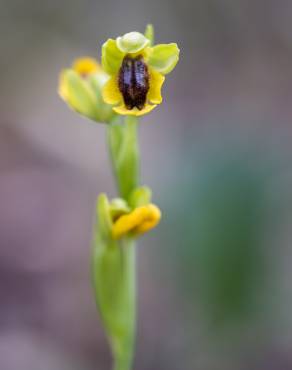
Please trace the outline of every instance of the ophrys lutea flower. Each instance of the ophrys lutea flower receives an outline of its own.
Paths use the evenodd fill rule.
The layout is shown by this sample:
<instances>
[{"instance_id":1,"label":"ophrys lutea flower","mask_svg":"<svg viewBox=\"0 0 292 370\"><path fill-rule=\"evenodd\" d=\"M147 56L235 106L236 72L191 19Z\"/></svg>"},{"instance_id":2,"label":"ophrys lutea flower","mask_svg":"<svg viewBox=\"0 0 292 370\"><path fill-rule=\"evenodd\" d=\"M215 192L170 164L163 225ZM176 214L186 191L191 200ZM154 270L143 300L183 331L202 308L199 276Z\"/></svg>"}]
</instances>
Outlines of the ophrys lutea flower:
<instances>
[{"instance_id":1,"label":"ophrys lutea flower","mask_svg":"<svg viewBox=\"0 0 292 370\"><path fill-rule=\"evenodd\" d=\"M105 102L114 106L113 109L117 114L141 116L153 110L156 106L162 102L161 89L165 79L165 75L172 71L179 59L179 50L176 43L164 44L159 44L153 47L149 38L138 32L131 32L114 39L110 39L103 44L102 51L102 66L105 72L111 76L103 88L103 97Z\"/></svg>"}]
</instances>

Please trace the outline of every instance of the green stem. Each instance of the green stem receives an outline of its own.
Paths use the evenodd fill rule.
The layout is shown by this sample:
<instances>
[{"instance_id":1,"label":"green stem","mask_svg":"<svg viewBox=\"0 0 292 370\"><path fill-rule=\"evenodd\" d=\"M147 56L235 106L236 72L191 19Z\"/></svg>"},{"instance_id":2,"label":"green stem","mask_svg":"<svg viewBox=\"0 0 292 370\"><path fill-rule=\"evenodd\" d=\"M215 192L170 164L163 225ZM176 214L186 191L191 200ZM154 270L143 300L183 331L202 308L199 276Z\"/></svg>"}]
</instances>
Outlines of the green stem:
<instances>
[{"instance_id":1,"label":"green stem","mask_svg":"<svg viewBox=\"0 0 292 370\"><path fill-rule=\"evenodd\" d=\"M127 239L121 246L122 250L125 282L123 294L127 302L126 307L128 314L131 318L131 323L128 323L127 334L122 347L119 342L118 344L112 343L112 347L114 358L114 365L113 370L130 370L132 366L134 351L134 347L136 327L136 268L135 243L131 240Z\"/></svg>"},{"instance_id":2,"label":"green stem","mask_svg":"<svg viewBox=\"0 0 292 370\"><path fill-rule=\"evenodd\" d=\"M137 118L134 116L126 116L125 121L123 125L115 124L110 124L108 127L108 141L114 173L119 191L122 198L128 200L130 193L138 186L139 172L139 151L137 135Z\"/></svg>"},{"instance_id":3,"label":"green stem","mask_svg":"<svg viewBox=\"0 0 292 370\"><path fill-rule=\"evenodd\" d=\"M132 191L138 186L139 176L139 151L137 135L137 118L132 116L126 116L124 125L114 124L109 125L108 134L108 140L113 170L119 191L121 197L128 201ZM112 350L114 358L114 366L113 370L130 370L132 366L135 339L136 319L136 266L135 246L133 241L127 239L122 241L121 250L123 265L123 274L125 282L123 294L125 298L125 308L131 317L131 323L129 323L127 337L121 347L121 343L112 343Z\"/></svg>"}]
</instances>

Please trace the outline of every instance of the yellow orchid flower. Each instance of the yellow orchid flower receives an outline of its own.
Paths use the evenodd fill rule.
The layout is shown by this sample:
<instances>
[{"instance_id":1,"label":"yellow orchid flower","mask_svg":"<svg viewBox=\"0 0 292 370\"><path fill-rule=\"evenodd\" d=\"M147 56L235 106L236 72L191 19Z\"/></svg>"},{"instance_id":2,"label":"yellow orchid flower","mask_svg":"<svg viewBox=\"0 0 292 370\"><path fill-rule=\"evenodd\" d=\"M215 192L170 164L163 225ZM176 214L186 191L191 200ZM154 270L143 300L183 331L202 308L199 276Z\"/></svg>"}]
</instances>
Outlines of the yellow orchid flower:
<instances>
[{"instance_id":1,"label":"yellow orchid flower","mask_svg":"<svg viewBox=\"0 0 292 370\"><path fill-rule=\"evenodd\" d=\"M140 116L150 112L159 104L162 102L161 89L165 79L164 75L170 73L177 64L179 57L179 50L176 43L165 44L161 44L151 47L151 40L153 33L153 29L146 29L146 36L138 32L131 32L117 38L108 40L103 44L102 51L102 66L105 72L109 74L110 78L103 88L102 95L105 102L114 106L113 109L117 114Z\"/></svg>"},{"instance_id":2,"label":"yellow orchid flower","mask_svg":"<svg viewBox=\"0 0 292 370\"><path fill-rule=\"evenodd\" d=\"M157 226L161 218L161 212L159 208L151 202L151 192L149 188L145 187L141 187L134 190L128 202L121 198L115 198L110 202L105 194L101 194L98 199L99 217L100 228L103 229L105 235L111 239L118 240L128 235L135 237L143 234Z\"/></svg>"}]
</instances>

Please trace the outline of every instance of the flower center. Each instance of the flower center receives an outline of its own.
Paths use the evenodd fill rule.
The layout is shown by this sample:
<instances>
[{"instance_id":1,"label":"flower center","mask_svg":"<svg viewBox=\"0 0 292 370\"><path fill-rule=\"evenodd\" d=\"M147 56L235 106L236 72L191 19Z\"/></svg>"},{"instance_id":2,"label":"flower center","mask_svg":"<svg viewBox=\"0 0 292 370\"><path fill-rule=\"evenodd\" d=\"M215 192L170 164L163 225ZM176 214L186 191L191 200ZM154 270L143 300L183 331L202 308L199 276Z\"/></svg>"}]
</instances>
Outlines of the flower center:
<instances>
[{"instance_id":1,"label":"flower center","mask_svg":"<svg viewBox=\"0 0 292 370\"><path fill-rule=\"evenodd\" d=\"M133 57L126 55L123 60L122 65L119 71L118 80L118 86L120 91L123 96L124 101L126 108L130 110L136 107L141 111L144 107L146 102L147 94L149 90L149 75L148 68L143 59L141 55Z\"/></svg>"}]
</instances>

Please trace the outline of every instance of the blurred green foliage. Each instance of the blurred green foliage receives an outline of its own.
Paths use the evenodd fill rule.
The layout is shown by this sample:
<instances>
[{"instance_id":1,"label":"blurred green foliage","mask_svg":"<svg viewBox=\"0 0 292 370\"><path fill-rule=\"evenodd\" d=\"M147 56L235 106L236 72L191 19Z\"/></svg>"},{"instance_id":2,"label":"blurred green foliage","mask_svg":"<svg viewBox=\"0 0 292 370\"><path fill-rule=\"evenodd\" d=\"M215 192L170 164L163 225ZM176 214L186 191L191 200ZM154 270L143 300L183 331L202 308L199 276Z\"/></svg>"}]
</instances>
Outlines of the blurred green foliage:
<instances>
[{"instance_id":1,"label":"blurred green foliage","mask_svg":"<svg viewBox=\"0 0 292 370\"><path fill-rule=\"evenodd\" d=\"M262 233L266 215L265 210L266 204L266 180L262 165L252 154L247 154L240 146L229 150L227 146L218 151L214 150L210 153L194 151L188 156L189 160L179 167L180 174L174 184L177 196L171 200L166 212L165 233L171 252L171 259L177 263L179 288L188 296L188 302L192 302L201 313L206 325L213 325L218 328L228 327L242 322L256 315L257 307L261 295L259 290L264 289L265 275L265 256L262 252ZM174 189L169 192L175 194Z\"/></svg>"}]
</instances>

